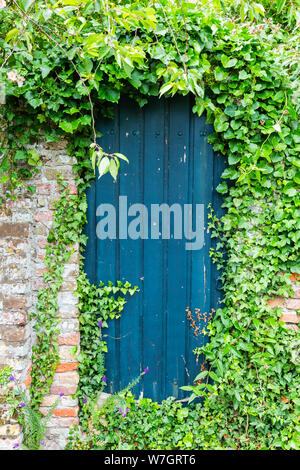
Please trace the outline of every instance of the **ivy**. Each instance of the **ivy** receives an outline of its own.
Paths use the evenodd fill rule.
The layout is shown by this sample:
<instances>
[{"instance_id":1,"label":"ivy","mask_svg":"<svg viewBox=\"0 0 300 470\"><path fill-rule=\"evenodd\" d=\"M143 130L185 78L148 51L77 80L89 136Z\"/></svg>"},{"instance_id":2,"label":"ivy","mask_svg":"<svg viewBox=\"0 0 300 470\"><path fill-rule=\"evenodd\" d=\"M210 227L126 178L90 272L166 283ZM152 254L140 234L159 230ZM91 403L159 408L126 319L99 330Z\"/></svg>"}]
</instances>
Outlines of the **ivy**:
<instances>
[{"instance_id":1,"label":"ivy","mask_svg":"<svg viewBox=\"0 0 300 470\"><path fill-rule=\"evenodd\" d=\"M64 182L58 177L60 199L54 203L55 208L53 224L48 236L48 241L44 263L47 269L43 276L45 284L45 288L38 290L36 309L29 318L33 321L33 328L36 332L36 342L32 347L32 364L30 392L32 406L38 408L44 396L49 393L56 368L59 362L58 342L59 328L59 319L56 314L58 309L57 295L62 285L65 265L74 251L74 243L85 240L81 236L82 224L85 219L86 203L76 195L69 195L68 183Z\"/></svg>"},{"instance_id":2,"label":"ivy","mask_svg":"<svg viewBox=\"0 0 300 470\"><path fill-rule=\"evenodd\" d=\"M78 306L80 313L79 317L80 341L80 352L78 356L79 364L79 376L80 378L76 394L79 398L81 405L83 405L85 399L94 400L105 387L106 383L104 359L104 356L107 351L107 345L103 338L103 329L107 329L109 320L118 319L123 311L126 301L124 297L128 294L132 295L138 290L137 286L132 287L130 283L118 281L116 285L111 282L106 286L102 282L97 286L91 284L87 278L85 273L81 271L78 281L77 295L79 299ZM83 407L81 413L82 423L87 416Z\"/></svg>"},{"instance_id":3,"label":"ivy","mask_svg":"<svg viewBox=\"0 0 300 470\"><path fill-rule=\"evenodd\" d=\"M24 186L33 193L34 188L27 183L38 170L40 159L27 145L42 137L48 141L68 136L70 155L76 157L75 172L77 176L78 196L61 199L46 258L49 286L40 293L35 317L39 343L34 350L32 397L38 403L51 384L57 360L57 293L62 281L63 267L69 254L65 249L75 241L85 241L80 235L85 219L85 189L94 177L93 167L101 165L101 174L109 171L115 179L123 156L104 154L94 122L98 112L110 118L121 95L127 95L143 106L151 96L195 95L194 112L199 115L206 113L208 123L213 124L215 131L209 138L214 150L227 156L228 164L218 189L224 196L225 215L219 221L212 212L210 220L211 236L217 238L216 250L210 253L223 270L224 299L209 326L210 341L202 350L209 364L208 372L192 386L192 396L203 396L204 402L199 411L202 448L297 448L299 389L295 352L296 332L287 329L280 320L280 308L271 309L267 303L268 298L291 295L290 272L299 272L299 138L297 92L297 46L299 42L297 10L293 3L280 1L255 3L242 1L210 2L209 6L193 2L153 1L136 2L82 1L40 2L11 0L0 12L0 72L6 85L6 106L1 106L1 181L5 184L7 197L13 197ZM102 332L95 322L109 319L108 305L113 306L113 316L118 315L124 302L111 296L111 289L122 286L90 286L81 274L79 289L81 309L81 331L83 340L80 393L93 393L104 376ZM92 335L94 347L90 351L85 342L88 335ZM89 372L90 364L96 368L93 377ZM64 210L69 215L64 223Z\"/></svg>"}]
</instances>

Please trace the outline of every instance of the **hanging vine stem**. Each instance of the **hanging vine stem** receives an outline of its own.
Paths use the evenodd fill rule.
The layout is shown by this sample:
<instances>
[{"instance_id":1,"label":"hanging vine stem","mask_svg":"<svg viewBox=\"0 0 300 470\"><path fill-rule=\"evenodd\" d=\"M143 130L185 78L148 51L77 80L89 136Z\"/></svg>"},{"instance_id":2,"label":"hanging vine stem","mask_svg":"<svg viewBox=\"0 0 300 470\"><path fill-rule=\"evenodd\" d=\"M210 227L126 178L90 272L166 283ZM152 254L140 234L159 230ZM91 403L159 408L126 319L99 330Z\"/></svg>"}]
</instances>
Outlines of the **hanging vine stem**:
<instances>
[{"instance_id":1,"label":"hanging vine stem","mask_svg":"<svg viewBox=\"0 0 300 470\"><path fill-rule=\"evenodd\" d=\"M186 62L187 53L188 47L188 41L189 37L187 31L187 26L185 16L183 9L181 0L179 0L180 5L182 13L185 30L186 42L184 57L184 62Z\"/></svg>"},{"instance_id":2,"label":"hanging vine stem","mask_svg":"<svg viewBox=\"0 0 300 470\"><path fill-rule=\"evenodd\" d=\"M162 4L161 4L160 0L158 0L158 2L163 12L164 17L169 28L174 41L175 46L183 65L185 74L186 76L186 80L188 80L188 72L185 61L180 52L176 38L172 27L171 26L164 9Z\"/></svg>"}]
</instances>

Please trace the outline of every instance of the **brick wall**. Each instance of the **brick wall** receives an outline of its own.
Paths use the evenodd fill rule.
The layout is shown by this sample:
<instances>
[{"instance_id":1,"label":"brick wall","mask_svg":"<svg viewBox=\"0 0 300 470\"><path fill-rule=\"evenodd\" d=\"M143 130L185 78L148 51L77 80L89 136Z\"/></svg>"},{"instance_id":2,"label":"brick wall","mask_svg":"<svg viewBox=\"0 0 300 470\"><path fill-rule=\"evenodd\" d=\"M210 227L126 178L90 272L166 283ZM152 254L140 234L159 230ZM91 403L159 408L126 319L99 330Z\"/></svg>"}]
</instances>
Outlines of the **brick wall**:
<instances>
[{"instance_id":1,"label":"brick wall","mask_svg":"<svg viewBox=\"0 0 300 470\"><path fill-rule=\"evenodd\" d=\"M51 226L52 218L53 201L59 197L56 179L58 170L68 182L71 193L77 192L72 169L72 161L66 153L66 142L62 142L35 146L36 150L42 156L43 165L38 176L29 183L36 185L36 193L32 196L25 192L20 202L5 201L5 195L1 195L4 202L0 209L0 366L9 365L13 367L16 383L28 387L30 383L31 349L34 336L29 319L29 313L34 310L38 289L43 287L43 274L45 267L43 263L48 230ZM49 426L46 442L48 448L63 448L70 425L78 421L78 402L70 396L75 392L78 381L77 362L72 352L73 346L79 346L79 335L78 312L76 306L76 297L72 294L75 289L79 265L78 245L66 266L63 286L59 294L59 312L61 333L59 337L60 364L57 369L51 389L51 395L44 398L41 410L46 413L48 407L63 393ZM0 398L0 449L11 449L16 442L20 442L21 437L19 425L10 418L6 405L2 403Z\"/></svg>"}]
</instances>

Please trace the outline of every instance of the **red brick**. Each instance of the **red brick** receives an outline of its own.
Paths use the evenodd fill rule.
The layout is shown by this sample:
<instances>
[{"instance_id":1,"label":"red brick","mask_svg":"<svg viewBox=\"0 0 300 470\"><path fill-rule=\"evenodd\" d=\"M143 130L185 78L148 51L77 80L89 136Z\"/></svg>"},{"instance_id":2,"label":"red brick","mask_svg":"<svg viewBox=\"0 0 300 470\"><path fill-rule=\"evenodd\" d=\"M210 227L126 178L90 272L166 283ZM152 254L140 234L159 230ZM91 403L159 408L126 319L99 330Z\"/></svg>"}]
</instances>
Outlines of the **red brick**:
<instances>
[{"instance_id":1,"label":"red brick","mask_svg":"<svg viewBox=\"0 0 300 470\"><path fill-rule=\"evenodd\" d=\"M50 211L40 211L35 213L34 217L36 221L44 222L52 220L53 216L53 213Z\"/></svg>"},{"instance_id":2,"label":"red brick","mask_svg":"<svg viewBox=\"0 0 300 470\"><path fill-rule=\"evenodd\" d=\"M58 365L56 369L56 372L66 372L73 371L78 369L78 362L73 362L75 363L63 363Z\"/></svg>"},{"instance_id":3,"label":"red brick","mask_svg":"<svg viewBox=\"0 0 300 470\"><path fill-rule=\"evenodd\" d=\"M4 224L0 224L0 237L19 237L26 238L28 237L29 225L24 223L2 223Z\"/></svg>"},{"instance_id":4,"label":"red brick","mask_svg":"<svg viewBox=\"0 0 300 470\"><path fill-rule=\"evenodd\" d=\"M61 345L69 345L73 346L78 345L80 341L80 337L79 333L75 333L77 334L68 334L60 335L58 338L58 343Z\"/></svg>"},{"instance_id":5,"label":"red brick","mask_svg":"<svg viewBox=\"0 0 300 470\"><path fill-rule=\"evenodd\" d=\"M25 387L28 388L30 385L32 381L32 378L29 376L24 382Z\"/></svg>"},{"instance_id":6,"label":"red brick","mask_svg":"<svg viewBox=\"0 0 300 470\"><path fill-rule=\"evenodd\" d=\"M50 391L50 393L56 395L60 395L60 393L63 393L65 395L72 395L76 392L77 388L77 386L75 385L61 386L63 385L52 385Z\"/></svg>"},{"instance_id":7,"label":"red brick","mask_svg":"<svg viewBox=\"0 0 300 470\"><path fill-rule=\"evenodd\" d=\"M289 309L296 310L300 309L300 299L288 299L287 302L287 308Z\"/></svg>"},{"instance_id":8,"label":"red brick","mask_svg":"<svg viewBox=\"0 0 300 470\"><path fill-rule=\"evenodd\" d=\"M0 319L0 324L5 325L12 325L21 326L26 324L26 314L23 312L1 312Z\"/></svg>"},{"instance_id":9,"label":"red brick","mask_svg":"<svg viewBox=\"0 0 300 470\"><path fill-rule=\"evenodd\" d=\"M26 307L26 304L27 302L25 297L5 297L3 301L3 308L6 309L22 309Z\"/></svg>"},{"instance_id":10,"label":"red brick","mask_svg":"<svg viewBox=\"0 0 300 470\"><path fill-rule=\"evenodd\" d=\"M300 288L293 287L294 293L294 298L296 299L300 299Z\"/></svg>"},{"instance_id":11,"label":"red brick","mask_svg":"<svg viewBox=\"0 0 300 470\"><path fill-rule=\"evenodd\" d=\"M46 266L45 268L41 268L37 270L36 271L36 276L41 277L42 277L44 273L48 271L48 269Z\"/></svg>"},{"instance_id":12,"label":"red brick","mask_svg":"<svg viewBox=\"0 0 300 470\"><path fill-rule=\"evenodd\" d=\"M61 286L60 290L62 291L73 292L77 289L77 282L75 281L64 281Z\"/></svg>"},{"instance_id":13,"label":"red brick","mask_svg":"<svg viewBox=\"0 0 300 470\"><path fill-rule=\"evenodd\" d=\"M280 320L285 322L288 323L298 323L299 321L299 316L296 315L296 313L289 313L285 312L280 319Z\"/></svg>"},{"instance_id":14,"label":"red brick","mask_svg":"<svg viewBox=\"0 0 300 470\"><path fill-rule=\"evenodd\" d=\"M297 282L300 278L300 274L296 273L292 273L290 277L290 280L293 282Z\"/></svg>"},{"instance_id":15,"label":"red brick","mask_svg":"<svg viewBox=\"0 0 300 470\"><path fill-rule=\"evenodd\" d=\"M69 193L74 195L78 193L78 190L76 185L74 184L69 184L67 188L67 189L71 192Z\"/></svg>"},{"instance_id":16,"label":"red brick","mask_svg":"<svg viewBox=\"0 0 300 470\"><path fill-rule=\"evenodd\" d=\"M53 384L56 385L56 384L64 386L72 385L76 385L78 383L79 379L79 377L76 371L70 371L72 372L56 373L55 375Z\"/></svg>"},{"instance_id":17,"label":"red brick","mask_svg":"<svg viewBox=\"0 0 300 470\"><path fill-rule=\"evenodd\" d=\"M284 305L285 301L285 299L281 297L277 297L279 298L274 298L267 301L268 305L273 308L278 306L281 307Z\"/></svg>"},{"instance_id":18,"label":"red brick","mask_svg":"<svg viewBox=\"0 0 300 470\"><path fill-rule=\"evenodd\" d=\"M49 195L51 190L51 185L49 184L36 184L36 193L40 195Z\"/></svg>"},{"instance_id":19,"label":"red brick","mask_svg":"<svg viewBox=\"0 0 300 470\"><path fill-rule=\"evenodd\" d=\"M73 425L75 424L79 424L79 420L78 417L73 418L69 417L60 417L59 422L59 427L62 428L69 428Z\"/></svg>"},{"instance_id":20,"label":"red brick","mask_svg":"<svg viewBox=\"0 0 300 470\"><path fill-rule=\"evenodd\" d=\"M13 208L22 209L22 205L28 208L29 206L30 208L30 201L27 199L22 198L24 199L19 199L14 201L12 200L7 200L6 202L6 206L10 208Z\"/></svg>"},{"instance_id":21,"label":"red brick","mask_svg":"<svg viewBox=\"0 0 300 470\"><path fill-rule=\"evenodd\" d=\"M24 341L26 333L26 331L24 327L12 326L4 326L0 327L0 329L1 339L7 342L16 342L18 343Z\"/></svg>"},{"instance_id":22,"label":"red brick","mask_svg":"<svg viewBox=\"0 0 300 470\"><path fill-rule=\"evenodd\" d=\"M295 324L287 324L286 327L291 330L298 331L298 326Z\"/></svg>"},{"instance_id":23,"label":"red brick","mask_svg":"<svg viewBox=\"0 0 300 470\"><path fill-rule=\"evenodd\" d=\"M31 286L32 290L36 291L44 288L46 285L42 279L36 279L31 281Z\"/></svg>"},{"instance_id":24,"label":"red brick","mask_svg":"<svg viewBox=\"0 0 300 470\"><path fill-rule=\"evenodd\" d=\"M60 409L61 408L54 409L53 414L54 416L63 417L77 417L78 415L78 407L76 407L72 408Z\"/></svg>"}]
</instances>

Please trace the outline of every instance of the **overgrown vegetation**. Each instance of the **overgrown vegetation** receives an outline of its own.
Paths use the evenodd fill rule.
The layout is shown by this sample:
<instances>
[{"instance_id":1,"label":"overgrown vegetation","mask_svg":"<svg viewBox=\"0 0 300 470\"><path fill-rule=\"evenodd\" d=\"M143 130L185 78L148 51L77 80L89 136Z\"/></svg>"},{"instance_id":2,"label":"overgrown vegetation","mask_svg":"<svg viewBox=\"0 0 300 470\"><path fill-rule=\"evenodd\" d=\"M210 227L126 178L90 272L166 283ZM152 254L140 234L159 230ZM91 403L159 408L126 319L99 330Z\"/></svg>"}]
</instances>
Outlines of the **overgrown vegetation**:
<instances>
[{"instance_id":1,"label":"overgrown vegetation","mask_svg":"<svg viewBox=\"0 0 300 470\"><path fill-rule=\"evenodd\" d=\"M48 425L53 413L59 402L59 399L56 399L48 411L46 415L44 415L38 410L34 409L33 405L33 401L29 399L27 393L18 388L14 387L15 377L12 375L13 371L11 367L3 367L0 371L0 396L5 397L7 402L11 405L10 414L21 423L23 435L22 444L15 442L14 449L21 447L23 450L42 450L46 444L44 439Z\"/></svg>"},{"instance_id":2,"label":"overgrown vegetation","mask_svg":"<svg viewBox=\"0 0 300 470\"><path fill-rule=\"evenodd\" d=\"M200 429L201 405L185 407L180 403L176 403L173 397L168 398L160 405L146 398L136 401L130 391L126 397L124 409L126 414L117 406L106 408L100 408L94 416L89 428L88 437L84 439L76 425L70 432L67 449L74 450L86 449L111 450L117 449L126 450L156 449L192 449L203 448L203 437Z\"/></svg>"},{"instance_id":3,"label":"overgrown vegetation","mask_svg":"<svg viewBox=\"0 0 300 470\"><path fill-rule=\"evenodd\" d=\"M82 204L81 216L73 235L77 241L84 219L85 189L93 177L90 146L102 172L109 171L116 176L115 159L104 153L96 139L94 116L101 111L109 115L123 93L144 105L148 96L183 94L195 94L194 112L201 115L204 111L216 130L209 138L215 150L224 154L229 162L218 190L223 194L227 214L219 221L211 214L211 234L218 237L217 249L212 255L223 269L224 305L216 313L210 325L210 341L203 349L210 366L202 382L191 389L194 395L204 396L204 405L195 407L202 425L191 433L204 436L199 448L297 448L299 389L296 360L291 348L297 332L288 330L279 320L280 310L270 308L265 301L275 295L291 295L290 272L298 272L299 234L299 141L297 91L299 20L296 2L278 0L256 3L240 1L183 2L167 1L120 2L63 0L57 3L28 0L11 1L0 10L1 79L6 83L6 105L0 107L3 136L1 146L1 182L6 184L7 197L15 197L24 186L33 192L29 177L38 169L39 155L25 146L42 137L49 141L69 136L69 153L78 159L75 167L79 192L75 204ZM50 383L56 365L55 340L55 290L50 311L43 296L36 318L41 332L48 325L52 336L34 353L40 369L33 367L32 395L38 404ZM131 416L138 420L144 405L153 411L157 406L144 401ZM58 259L54 246L53 251L60 275L64 259ZM110 435L115 427L115 414L110 427L103 435ZM108 446L126 445L121 438ZM52 371L48 375L46 364L52 364ZM138 446L147 445L138 439ZM50 286L57 284L49 278ZM221 257L226 250L226 261Z\"/></svg>"},{"instance_id":4,"label":"overgrown vegetation","mask_svg":"<svg viewBox=\"0 0 300 470\"><path fill-rule=\"evenodd\" d=\"M123 283L118 281L116 287L111 281L107 287L102 283L98 286L92 285L88 280L85 273L81 273L78 279L78 285L77 294L79 298L78 308L81 313L79 318L80 324L80 352L78 356L80 381L79 382L77 392L81 406L87 400L92 401L103 391L106 384L104 356L107 351L107 345L102 336L103 328L108 328L108 321L119 318L126 302L123 296L132 295L137 291L137 287L132 288L129 282ZM81 409L81 415L82 419L86 419L89 415L89 407L83 405Z\"/></svg>"},{"instance_id":5,"label":"overgrown vegetation","mask_svg":"<svg viewBox=\"0 0 300 470\"><path fill-rule=\"evenodd\" d=\"M58 406L59 398L54 402L49 409L46 415L43 415L40 411L33 408L32 402L23 391L16 391L13 403L16 407L16 400L17 402L17 414L18 420L22 427L23 435L23 440L21 446L23 450L42 450L46 444L45 439L46 431L54 410Z\"/></svg>"}]
</instances>

